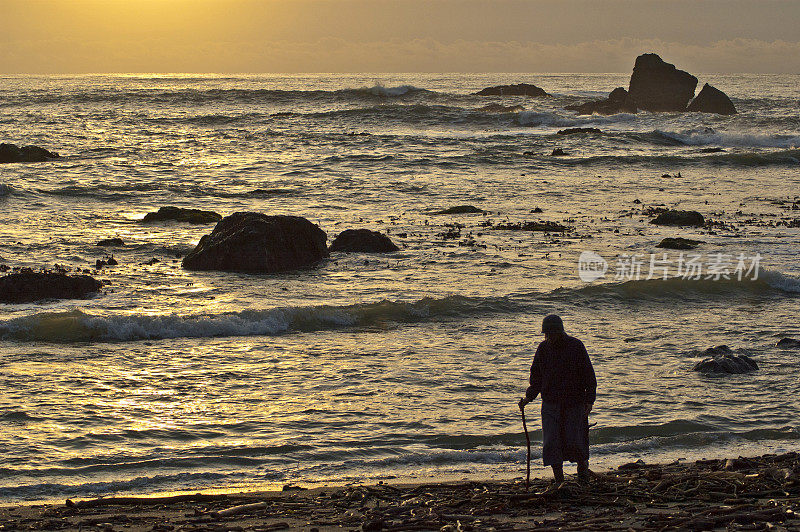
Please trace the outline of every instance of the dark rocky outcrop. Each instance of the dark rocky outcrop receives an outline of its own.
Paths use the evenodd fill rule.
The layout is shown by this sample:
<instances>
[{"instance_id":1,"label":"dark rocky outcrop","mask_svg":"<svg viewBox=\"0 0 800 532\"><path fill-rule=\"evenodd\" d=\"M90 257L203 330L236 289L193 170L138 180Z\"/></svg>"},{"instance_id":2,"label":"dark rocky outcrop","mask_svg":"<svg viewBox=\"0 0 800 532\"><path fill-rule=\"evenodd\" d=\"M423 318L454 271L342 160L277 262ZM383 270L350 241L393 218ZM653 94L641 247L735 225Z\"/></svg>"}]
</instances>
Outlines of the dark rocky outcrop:
<instances>
[{"instance_id":1,"label":"dark rocky outcrop","mask_svg":"<svg viewBox=\"0 0 800 532\"><path fill-rule=\"evenodd\" d=\"M656 54L648 53L637 57L629 85L628 93L630 98L638 108L650 111L685 111L689 102L692 98L698 82L697 78L686 72L678 69L673 65L665 62Z\"/></svg>"},{"instance_id":2,"label":"dark rocky outcrop","mask_svg":"<svg viewBox=\"0 0 800 532\"><path fill-rule=\"evenodd\" d=\"M124 243L122 239L116 237L114 238L102 239L96 243L96 246L109 247L117 247L124 246Z\"/></svg>"},{"instance_id":3,"label":"dark rocky outcrop","mask_svg":"<svg viewBox=\"0 0 800 532\"><path fill-rule=\"evenodd\" d=\"M162 207L156 212L147 213L141 222L148 223L166 221L174 221L195 224L206 224L219 222L222 218L222 216L212 211L206 211L198 209L193 209L181 208L173 206Z\"/></svg>"},{"instance_id":4,"label":"dark rocky outcrop","mask_svg":"<svg viewBox=\"0 0 800 532\"><path fill-rule=\"evenodd\" d=\"M658 214L656 218L650 221L650 224L672 226L703 226L705 223L704 217L696 211L664 210Z\"/></svg>"},{"instance_id":5,"label":"dark rocky outcrop","mask_svg":"<svg viewBox=\"0 0 800 532\"><path fill-rule=\"evenodd\" d=\"M238 212L224 218L217 224L211 234L203 236L195 249L188 253L181 264L188 270L213 270L269 273L309 268L328 256L326 233L316 225L304 218L296 216L272 216L251 212Z\"/></svg>"},{"instance_id":6,"label":"dark rocky outcrop","mask_svg":"<svg viewBox=\"0 0 800 532\"><path fill-rule=\"evenodd\" d=\"M561 148L556 148L551 152L551 156L568 156L567 152Z\"/></svg>"},{"instance_id":7,"label":"dark rocky outcrop","mask_svg":"<svg viewBox=\"0 0 800 532\"><path fill-rule=\"evenodd\" d=\"M594 114L609 115L621 113L637 113L638 109L626 90L622 87L618 87L612 91L607 99L587 102L582 104L565 106L565 109L577 112L580 115L589 115Z\"/></svg>"},{"instance_id":8,"label":"dark rocky outcrop","mask_svg":"<svg viewBox=\"0 0 800 532\"><path fill-rule=\"evenodd\" d=\"M518 96L541 97L549 96L547 92L540 88L532 84L520 83L521 84L503 85L485 88L474 94L480 96Z\"/></svg>"},{"instance_id":9,"label":"dark rocky outcrop","mask_svg":"<svg viewBox=\"0 0 800 532\"><path fill-rule=\"evenodd\" d=\"M695 364L692 370L707 373L718 373L737 374L750 372L758 369L758 365L753 359L743 354L736 355L728 346L723 345L707 349L700 354L708 357Z\"/></svg>"},{"instance_id":10,"label":"dark rocky outcrop","mask_svg":"<svg viewBox=\"0 0 800 532\"><path fill-rule=\"evenodd\" d=\"M13 144L3 143L0 146L0 163L16 163L43 162L61 157L58 154L37 146L25 146L19 147Z\"/></svg>"},{"instance_id":11,"label":"dark rocky outcrop","mask_svg":"<svg viewBox=\"0 0 800 532\"><path fill-rule=\"evenodd\" d=\"M795 339L791 338L782 338L776 343L776 347L783 348L800 348L800 340Z\"/></svg>"},{"instance_id":12,"label":"dark rocky outcrop","mask_svg":"<svg viewBox=\"0 0 800 532\"><path fill-rule=\"evenodd\" d=\"M710 113L725 115L737 114L737 111L733 103L725 93L706 83L703 87L700 92L688 106L687 111Z\"/></svg>"},{"instance_id":13,"label":"dark rocky outcrop","mask_svg":"<svg viewBox=\"0 0 800 532\"><path fill-rule=\"evenodd\" d=\"M688 239L680 237L666 237L656 247L660 248L680 250L688 250L696 248L698 244L704 243L703 241Z\"/></svg>"},{"instance_id":14,"label":"dark rocky outcrop","mask_svg":"<svg viewBox=\"0 0 800 532\"><path fill-rule=\"evenodd\" d=\"M569 128L557 131L557 134L562 135L589 134L600 134L603 132L599 129L590 127L578 127L574 128Z\"/></svg>"},{"instance_id":15,"label":"dark rocky outcrop","mask_svg":"<svg viewBox=\"0 0 800 532\"><path fill-rule=\"evenodd\" d=\"M87 275L69 275L59 272L28 272L13 273L0 278L0 302L7 303L23 303L49 299L83 299L102 288L101 282Z\"/></svg>"},{"instance_id":16,"label":"dark rocky outcrop","mask_svg":"<svg viewBox=\"0 0 800 532\"><path fill-rule=\"evenodd\" d=\"M399 249L391 240L388 236L378 232L365 229L350 229L342 232L336 237L329 248L329 252L354 252L377 253L386 253L398 251Z\"/></svg>"},{"instance_id":17,"label":"dark rocky outcrop","mask_svg":"<svg viewBox=\"0 0 800 532\"><path fill-rule=\"evenodd\" d=\"M481 209L471 205L461 205L447 208L439 211L434 212L431 214L438 215L463 214L480 214L485 212Z\"/></svg>"}]
</instances>

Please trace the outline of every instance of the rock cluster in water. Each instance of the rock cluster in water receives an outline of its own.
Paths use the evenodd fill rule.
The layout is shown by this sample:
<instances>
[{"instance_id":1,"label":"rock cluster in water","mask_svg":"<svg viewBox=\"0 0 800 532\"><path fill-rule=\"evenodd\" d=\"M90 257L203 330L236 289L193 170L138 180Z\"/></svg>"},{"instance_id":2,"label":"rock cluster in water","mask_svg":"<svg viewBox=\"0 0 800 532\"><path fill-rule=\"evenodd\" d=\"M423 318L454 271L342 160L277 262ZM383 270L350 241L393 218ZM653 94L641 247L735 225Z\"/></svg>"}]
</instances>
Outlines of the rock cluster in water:
<instances>
[{"instance_id":1,"label":"rock cluster in water","mask_svg":"<svg viewBox=\"0 0 800 532\"><path fill-rule=\"evenodd\" d=\"M268 273L310 268L328 256L326 233L315 224L302 217L281 215L273 216L252 212L238 212L225 217L216 225L211 234L203 236L198 244L182 261L183 267L190 270L211 270Z\"/></svg>"},{"instance_id":2,"label":"rock cluster in water","mask_svg":"<svg viewBox=\"0 0 800 532\"><path fill-rule=\"evenodd\" d=\"M103 286L101 282L88 275L71 275L61 272L43 271L45 272L23 271L9 274L0 278L0 302L7 303L23 303L51 299L83 299L96 292Z\"/></svg>"},{"instance_id":3,"label":"rock cluster in water","mask_svg":"<svg viewBox=\"0 0 800 532\"><path fill-rule=\"evenodd\" d=\"M58 154L37 146L24 146L20 147L16 145L7 143L0 143L0 163L16 163L43 162L61 157Z\"/></svg>"},{"instance_id":4,"label":"rock cluster in water","mask_svg":"<svg viewBox=\"0 0 800 532\"><path fill-rule=\"evenodd\" d=\"M695 92L698 82L696 77L664 61L656 54L648 53L637 57L627 91L622 86L614 89L607 99L591 101L565 107L582 115L597 114L607 115L621 113L635 113L641 110L656 112L679 112L690 111L712 113L727 115L736 114L735 106L726 94L706 83L700 93L695 98Z\"/></svg>"},{"instance_id":5,"label":"rock cluster in water","mask_svg":"<svg viewBox=\"0 0 800 532\"><path fill-rule=\"evenodd\" d=\"M350 229L342 232L336 237L329 248L329 252L353 252L376 253L386 253L398 251L399 249L391 240L388 236L378 232L365 229Z\"/></svg>"},{"instance_id":6,"label":"rock cluster in water","mask_svg":"<svg viewBox=\"0 0 800 532\"><path fill-rule=\"evenodd\" d=\"M741 354L737 355L727 346L723 345L707 349L701 354L710 356L695 364L692 370L707 373L716 373L737 374L750 372L758 369L757 363L751 358L746 355Z\"/></svg>"}]
</instances>

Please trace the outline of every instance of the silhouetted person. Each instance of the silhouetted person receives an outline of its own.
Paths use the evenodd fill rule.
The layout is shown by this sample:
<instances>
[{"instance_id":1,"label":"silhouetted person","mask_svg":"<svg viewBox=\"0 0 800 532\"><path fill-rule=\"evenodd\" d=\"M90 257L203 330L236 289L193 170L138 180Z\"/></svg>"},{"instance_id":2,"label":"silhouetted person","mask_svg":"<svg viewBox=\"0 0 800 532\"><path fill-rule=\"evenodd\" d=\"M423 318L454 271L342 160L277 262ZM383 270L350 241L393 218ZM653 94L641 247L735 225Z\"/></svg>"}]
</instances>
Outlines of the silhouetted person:
<instances>
[{"instance_id":1,"label":"silhouetted person","mask_svg":"<svg viewBox=\"0 0 800 532\"><path fill-rule=\"evenodd\" d=\"M589 454L588 431L588 415L596 398L596 379L593 367L585 347L581 341L566 334L561 318L556 315L548 315L543 319L542 330L546 338L537 348L530 371L530 385L518 406L522 408L533 400L541 393L542 405L543 463L552 467L555 481L560 483L564 480L563 461L577 462L579 480L587 482L589 475L588 462Z\"/></svg>"}]
</instances>

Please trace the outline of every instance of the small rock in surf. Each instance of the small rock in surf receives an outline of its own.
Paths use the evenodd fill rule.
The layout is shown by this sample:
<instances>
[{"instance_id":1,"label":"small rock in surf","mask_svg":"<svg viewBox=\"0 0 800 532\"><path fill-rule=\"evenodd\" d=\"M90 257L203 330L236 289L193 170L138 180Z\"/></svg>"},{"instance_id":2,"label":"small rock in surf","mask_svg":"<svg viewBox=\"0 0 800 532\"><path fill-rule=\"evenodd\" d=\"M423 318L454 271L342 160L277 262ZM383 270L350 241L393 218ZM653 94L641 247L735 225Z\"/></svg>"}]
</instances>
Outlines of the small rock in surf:
<instances>
[{"instance_id":1,"label":"small rock in surf","mask_svg":"<svg viewBox=\"0 0 800 532\"><path fill-rule=\"evenodd\" d=\"M26 272L13 273L0 278L0 302L9 303L22 303L53 299L83 299L96 292L103 286L101 282L87 275L68 275L64 273L52 272L42 272L24 271Z\"/></svg>"},{"instance_id":2,"label":"small rock in surf","mask_svg":"<svg viewBox=\"0 0 800 532\"><path fill-rule=\"evenodd\" d=\"M714 373L737 374L750 372L758 369L758 365L753 359L746 355L742 354L736 355L727 345L723 345L715 347L709 348L699 354L704 355L708 357L695 364L692 370L704 373Z\"/></svg>"},{"instance_id":3,"label":"small rock in surf","mask_svg":"<svg viewBox=\"0 0 800 532\"><path fill-rule=\"evenodd\" d=\"M117 247L124 246L123 240L119 238L110 238L108 239L103 239L97 242L95 246L112 247Z\"/></svg>"},{"instance_id":4,"label":"small rock in surf","mask_svg":"<svg viewBox=\"0 0 800 532\"><path fill-rule=\"evenodd\" d=\"M481 209L471 205L461 205L447 208L439 211L434 212L431 214L438 215L465 214L481 214L485 212Z\"/></svg>"},{"instance_id":5,"label":"small rock in surf","mask_svg":"<svg viewBox=\"0 0 800 532\"><path fill-rule=\"evenodd\" d=\"M485 88L474 94L480 96L517 96L540 97L545 97L550 95L541 88L531 84L521 83L520 84L502 85Z\"/></svg>"},{"instance_id":6,"label":"small rock in surf","mask_svg":"<svg viewBox=\"0 0 800 532\"><path fill-rule=\"evenodd\" d=\"M670 209L661 211L656 218L650 221L650 224L672 226L702 226L706 223L704 218L698 211L692 211L672 210Z\"/></svg>"},{"instance_id":7,"label":"small rock in surf","mask_svg":"<svg viewBox=\"0 0 800 532\"><path fill-rule=\"evenodd\" d=\"M348 229L339 234L334 240L329 248L329 252L353 252L376 253L388 253L397 251L400 249L384 234L366 229Z\"/></svg>"},{"instance_id":8,"label":"small rock in surf","mask_svg":"<svg viewBox=\"0 0 800 532\"><path fill-rule=\"evenodd\" d=\"M574 128L569 128L557 131L557 134L562 135L589 134L600 134L603 132L599 129L590 127L578 127Z\"/></svg>"},{"instance_id":9,"label":"small rock in surf","mask_svg":"<svg viewBox=\"0 0 800 532\"><path fill-rule=\"evenodd\" d=\"M25 146L19 147L13 144L3 143L0 146L0 163L19 163L44 162L53 159L60 158L60 155L37 146Z\"/></svg>"},{"instance_id":10,"label":"small rock in surf","mask_svg":"<svg viewBox=\"0 0 800 532\"><path fill-rule=\"evenodd\" d=\"M800 340L795 339L786 337L788 338L782 338L776 343L776 347L783 348L800 348Z\"/></svg>"},{"instance_id":11,"label":"small rock in surf","mask_svg":"<svg viewBox=\"0 0 800 532\"><path fill-rule=\"evenodd\" d=\"M679 237L671 238L673 237L666 237L656 247L660 248L680 250L688 250L696 248L700 244L705 242L696 240Z\"/></svg>"},{"instance_id":12,"label":"small rock in surf","mask_svg":"<svg viewBox=\"0 0 800 532\"><path fill-rule=\"evenodd\" d=\"M170 221L183 222L193 224L206 224L219 222L222 218L222 216L212 211L206 211L198 209L190 209L171 206L162 207L156 212L147 213L141 222L145 223L149 223L165 221Z\"/></svg>"}]
</instances>

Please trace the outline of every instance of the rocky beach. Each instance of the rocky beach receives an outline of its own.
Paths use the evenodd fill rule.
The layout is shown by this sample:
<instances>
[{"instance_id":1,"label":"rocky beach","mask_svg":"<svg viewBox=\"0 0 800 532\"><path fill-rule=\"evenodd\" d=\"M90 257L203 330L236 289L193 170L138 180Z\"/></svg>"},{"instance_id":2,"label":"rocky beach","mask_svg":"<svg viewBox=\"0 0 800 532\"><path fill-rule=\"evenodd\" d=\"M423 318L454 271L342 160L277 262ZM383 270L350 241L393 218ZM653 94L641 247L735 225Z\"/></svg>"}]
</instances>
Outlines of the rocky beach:
<instances>
[{"instance_id":1,"label":"rocky beach","mask_svg":"<svg viewBox=\"0 0 800 532\"><path fill-rule=\"evenodd\" d=\"M796 530L800 525L800 456L796 453L746 458L699 460L695 463L647 464L642 461L620 465L616 470L594 474L587 485L570 480L558 485L549 480L534 479L526 490L525 481L479 481L410 485L391 484L334 486L306 490L288 485L280 492L182 495L147 498L122 497L68 501L62 505L17 506L0 508L3 530L26 530L177 531L196 532L296 530L326 532L345 530L369 532L390 531L478 531L548 530L569 531L693 530Z\"/></svg>"}]
</instances>

